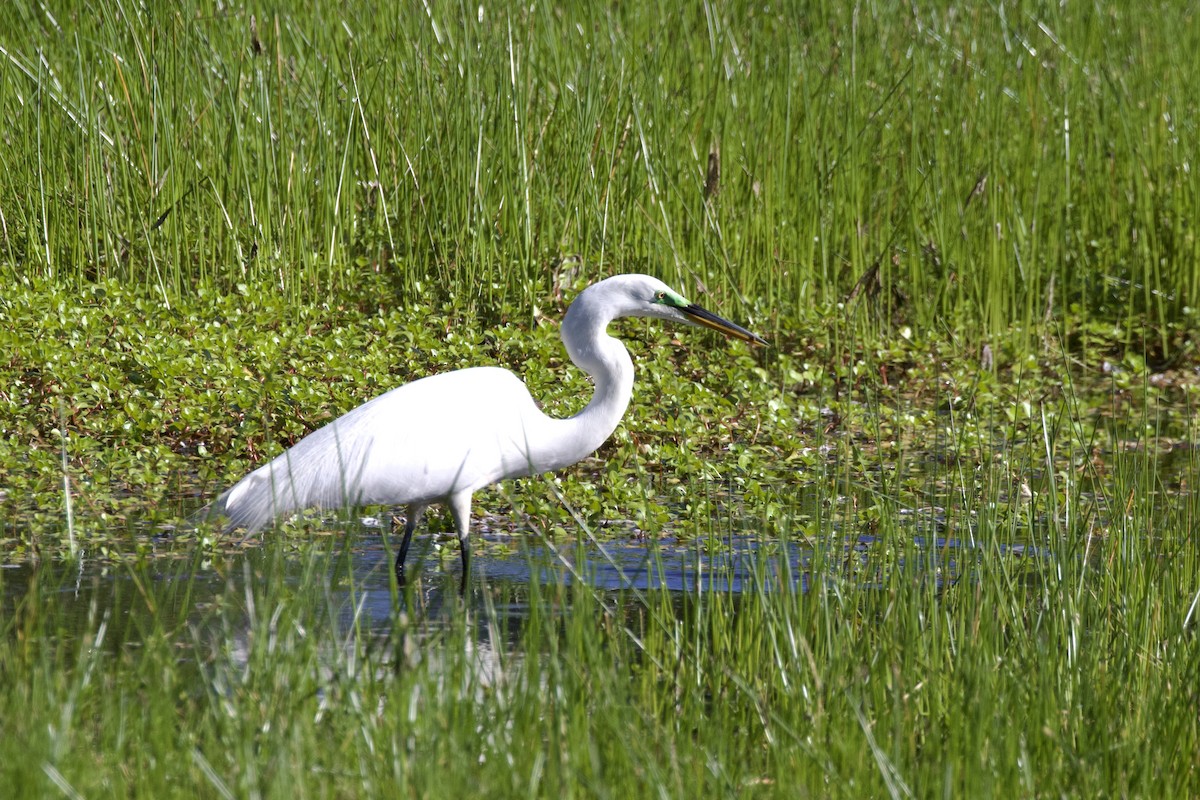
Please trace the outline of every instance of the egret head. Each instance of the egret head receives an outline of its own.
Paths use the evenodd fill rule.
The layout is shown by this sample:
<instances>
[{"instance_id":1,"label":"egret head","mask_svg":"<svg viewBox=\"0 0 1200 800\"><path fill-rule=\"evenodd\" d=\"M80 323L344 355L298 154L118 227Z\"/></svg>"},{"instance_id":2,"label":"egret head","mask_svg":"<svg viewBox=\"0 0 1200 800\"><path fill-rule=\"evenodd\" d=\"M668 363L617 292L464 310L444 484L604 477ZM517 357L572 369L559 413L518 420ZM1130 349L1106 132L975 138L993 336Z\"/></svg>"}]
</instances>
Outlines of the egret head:
<instances>
[{"instance_id":1,"label":"egret head","mask_svg":"<svg viewBox=\"0 0 1200 800\"><path fill-rule=\"evenodd\" d=\"M765 347L768 343L757 335L691 302L662 282L649 276L618 276L641 279L630 283L639 309L627 314L631 316L648 316L713 329L727 336Z\"/></svg>"},{"instance_id":2,"label":"egret head","mask_svg":"<svg viewBox=\"0 0 1200 800\"><path fill-rule=\"evenodd\" d=\"M639 274L616 275L589 286L577 297L568 310L560 330L563 341L573 362L580 366L590 361L597 345L610 340L602 335L609 322L620 317L652 317L683 324L707 327L726 335L757 345L767 345L765 341L753 333L690 302L657 278ZM627 361L628 355L621 346L620 352Z\"/></svg>"}]
</instances>

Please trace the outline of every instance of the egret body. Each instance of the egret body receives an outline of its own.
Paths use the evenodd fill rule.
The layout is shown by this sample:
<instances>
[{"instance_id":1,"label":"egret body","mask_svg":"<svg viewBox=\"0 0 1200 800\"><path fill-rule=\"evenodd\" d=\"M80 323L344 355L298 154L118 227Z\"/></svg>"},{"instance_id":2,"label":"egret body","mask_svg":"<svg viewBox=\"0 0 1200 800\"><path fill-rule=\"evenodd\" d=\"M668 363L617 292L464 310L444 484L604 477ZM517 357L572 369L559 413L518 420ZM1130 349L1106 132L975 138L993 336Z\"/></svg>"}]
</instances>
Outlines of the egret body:
<instances>
[{"instance_id":1,"label":"egret body","mask_svg":"<svg viewBox=\"0 0 1200 800\"><path fill-rule=\"evenodd\" d=\"M634 366L625 346L607 333L607 324L617 317L640 316L705 326L746 342L766 344L760 337L693 304L655 278L643 275L618 275L589 286L571 304L561 326L561 338L573 363L593 377L596 391L586 408L568 419L556 419L543 414L521 380L507 370L495 367L469 368L416 380L375 398L307 436L222 494L208 510L208 516L225 515L231 528L241 527L251 534L281 516L310 507L333 508L374 504L407 505L406 526L395 564L400 577L414 530L428 505L445 502L452 514L461 548L464 586L469 566L468 538L472 493L497 481L560 469L591 455L614 432L632 397Z\"/></svg>"}]
</instances>

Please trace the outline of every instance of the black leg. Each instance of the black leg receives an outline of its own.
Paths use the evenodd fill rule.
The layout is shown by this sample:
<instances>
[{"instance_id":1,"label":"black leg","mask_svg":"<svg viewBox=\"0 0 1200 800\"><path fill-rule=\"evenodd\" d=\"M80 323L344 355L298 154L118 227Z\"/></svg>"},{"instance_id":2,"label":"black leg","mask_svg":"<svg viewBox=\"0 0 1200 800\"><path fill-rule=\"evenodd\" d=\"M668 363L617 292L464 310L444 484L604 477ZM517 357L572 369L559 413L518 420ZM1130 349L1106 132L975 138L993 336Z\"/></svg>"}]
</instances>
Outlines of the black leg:
<instances>
[{"instance_id":1,"label":"black leg","mask_svg":"<svg viewBox=\"0 0 1200 800\"><path fill-rule=\"evenodd\" d=\"M462 566L462 572L460 586L460 595L466 597L469 574L470 548L467 539L460 539Z\"/></svg>"},{"instance_id":2,"label":"black leg","mask_svg":"<svg viewBox=\"0 0 1200 800\"><path fill-rule=\"evenodd\" d=\"M404 534L400 548L397 555L394 568L398 583L402 588L405 584L404 566L414 531L423 513L425 506L413 504L408 508Z\"/></svg>"},{"instance_id":3,"label":"black leg","mask_svg":"<svg viewBox=\"0 0 1200 800\"><path fill-rule=\"evenodd\" d=\"M459 540L462 563L462 574L459 593L465 597L469 578L470 566L470 555L469 534L471 494L465 492L452 495L449 499L448 503L455 521L456 533Z\"/></svg>"}]
</instances>

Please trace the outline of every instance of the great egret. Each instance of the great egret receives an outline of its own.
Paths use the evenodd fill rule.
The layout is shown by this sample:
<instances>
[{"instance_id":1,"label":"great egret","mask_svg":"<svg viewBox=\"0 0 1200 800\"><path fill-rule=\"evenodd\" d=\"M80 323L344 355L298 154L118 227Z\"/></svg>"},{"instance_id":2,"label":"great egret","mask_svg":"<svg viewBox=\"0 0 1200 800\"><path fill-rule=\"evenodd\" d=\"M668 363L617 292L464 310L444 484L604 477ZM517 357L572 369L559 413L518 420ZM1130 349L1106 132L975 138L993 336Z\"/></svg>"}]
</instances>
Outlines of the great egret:
<instances>
[{"instance_id":1,"label":"great egret","mask_svg":"<svg viewBox=\"0 0 1200 800\"><path fill-rule=\"evenodd\" d=\"M594 378L595 392L587 407L573 417L558 420L542 413L521 380L508 370L495 367L470 368L423 378L386 392L312 433L223 493L204 513L206 518L225 515L228 527L255 532L279 516L310 507L333 508L374 504L407 504L407 520L395 567L400 578L415 526L428 505L445 502L452 513L461 550L464 587L471 557L468 539L472 495L477 490L504 479L526 476L563 468L592 454L612 434L631 400L634 370L627 348L605 331L609 322L619 317L642 316L704 326L753 344L766 345L762 338L692 303L654 277L632 274L610 277L586 288L570 305L559 332L572 362Z\"/></svg>"}]
</instances>

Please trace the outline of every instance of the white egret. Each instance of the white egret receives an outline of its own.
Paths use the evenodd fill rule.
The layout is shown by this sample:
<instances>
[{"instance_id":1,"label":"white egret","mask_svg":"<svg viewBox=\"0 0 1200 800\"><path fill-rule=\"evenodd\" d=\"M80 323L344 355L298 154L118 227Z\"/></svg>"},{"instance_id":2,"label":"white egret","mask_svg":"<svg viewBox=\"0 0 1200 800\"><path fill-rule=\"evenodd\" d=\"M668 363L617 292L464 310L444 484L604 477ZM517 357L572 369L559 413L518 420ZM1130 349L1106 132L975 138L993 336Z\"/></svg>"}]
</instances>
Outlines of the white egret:
<instances>
[{"instance_id":1,"label":"white egret","mask_svg":"<svg viewBox=\"0 0 1200 800\"><path fill-rule=\"evenodd\" d=\"M559 333L573 363L593 377L595 388L591 401L581 412L567 419L550 418L540 410L522 381L509 371L498 367L477 367L431 376L403 385L369 401L309 435L226 491L203 513L209 518L224 514L230 527L253 533L280 516L311 507L334 508L374 504L407 505L407 520L395 567L400 578L412 535L426 507L436 502L449 505L461 549L464 587L469 567L468 533L473 492L498 481L556 470L575 463L597 450L616 428L631 399L634 371L628 350L605 329L617 317L641 316L703 326L754 344L767 344L760 337L691 303L658 279L643 274L614 275L583 290L569 307Z\"/></svg>"}]
</instances>

